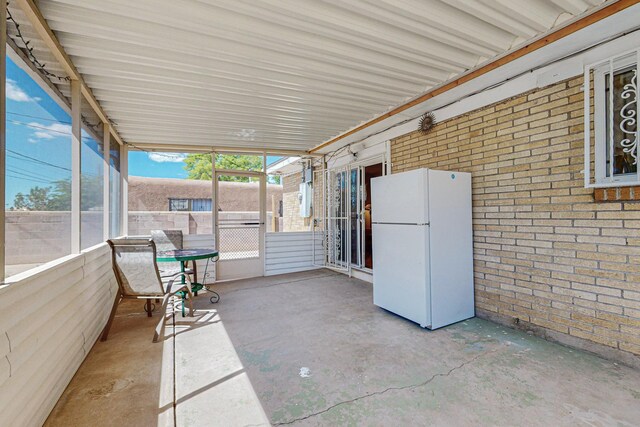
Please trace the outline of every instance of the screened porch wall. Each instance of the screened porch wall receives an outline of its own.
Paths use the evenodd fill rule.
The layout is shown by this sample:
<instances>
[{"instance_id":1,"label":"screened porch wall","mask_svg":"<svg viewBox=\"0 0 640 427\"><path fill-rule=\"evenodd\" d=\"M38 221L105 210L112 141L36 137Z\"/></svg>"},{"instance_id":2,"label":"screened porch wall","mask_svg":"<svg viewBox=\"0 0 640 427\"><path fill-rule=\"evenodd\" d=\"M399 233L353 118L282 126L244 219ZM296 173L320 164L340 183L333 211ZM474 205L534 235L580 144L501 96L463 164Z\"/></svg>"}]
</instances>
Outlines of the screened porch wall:
<instances>
[{"instance_id":1,"label":"screened porch wall","mask_svg":"<svg viewBox=\"0 0 640 427\"><path fill-rule=\"evenodd\" d=\"M112 270L110 252L107 244L103 243L78 254L62 258L47 266L39 267L29 272L16 275L0 288L0 393L0 425L15 426L42 425L55 404L95 342L105 324L117 290L117 284Z\"/></svg>"}]
</instances>

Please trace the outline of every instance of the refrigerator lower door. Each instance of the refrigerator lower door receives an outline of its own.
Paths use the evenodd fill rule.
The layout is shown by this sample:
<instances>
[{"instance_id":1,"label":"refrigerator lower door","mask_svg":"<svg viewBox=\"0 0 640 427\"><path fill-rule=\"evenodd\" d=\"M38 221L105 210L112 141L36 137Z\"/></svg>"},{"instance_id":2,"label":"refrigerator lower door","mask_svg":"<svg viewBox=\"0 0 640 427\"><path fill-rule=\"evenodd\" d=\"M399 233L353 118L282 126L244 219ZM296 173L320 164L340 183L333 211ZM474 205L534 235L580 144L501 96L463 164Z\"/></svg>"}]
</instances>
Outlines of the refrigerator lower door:
<instances>
[{"instance_id":1,"label":"refrigerator lower door","mask_svg":"<svg viewBox=\"0 0 640 427\"><path fill-rule=\"evenodd\" d=\"M374 304L389 311L420 324L423 327L431 327L429 280L428 268L429 258L428 248L429 236L429 226L425 225L379 224L373 224L373 256L374 260L373 287Z\"/></svg>"},{"instance_id":2,"label":"refrigerator lower door","mask_svg":"<svg viewBox=\"0 0 640 427\"><path fill-rule=\"evenodd\" d=\"M474 316L473 238L472 219L471 174L465 173L435 171L431 170L429 175L430 189L429 195L430 201L430 263L432 329L449 325Z\"/></svg>"}]
</instances>

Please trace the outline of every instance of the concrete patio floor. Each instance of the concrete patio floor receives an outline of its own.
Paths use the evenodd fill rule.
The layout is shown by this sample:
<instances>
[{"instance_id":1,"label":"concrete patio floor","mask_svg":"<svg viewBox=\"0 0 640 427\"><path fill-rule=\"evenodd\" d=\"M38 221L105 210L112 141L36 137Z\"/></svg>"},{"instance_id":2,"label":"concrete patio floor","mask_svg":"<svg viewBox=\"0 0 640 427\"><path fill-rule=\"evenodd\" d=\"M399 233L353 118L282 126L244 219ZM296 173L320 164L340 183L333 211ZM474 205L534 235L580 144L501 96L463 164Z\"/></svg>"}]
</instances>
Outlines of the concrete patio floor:
<instances>
[{"instance_id":1,"label":"concrete patio floor","mask_svg":"<svg viewBox=\"0 0 640 427\"><path fill-rule=\"evenodd\" d=\"M640 371L480 319L473 319L432 332L373 306L371 285L324 269L315 271L231 282L216 286L223 300L211 306L205 294L197 298L198 317L191 319L174 318L163 344L151 344L152 330L158 317L146 318L140 302L126 303L116 319L108 342L95 345L47 421L47 425L267 425L444 425L637 426L640 419Z\"/></svg>"}]
</instances>

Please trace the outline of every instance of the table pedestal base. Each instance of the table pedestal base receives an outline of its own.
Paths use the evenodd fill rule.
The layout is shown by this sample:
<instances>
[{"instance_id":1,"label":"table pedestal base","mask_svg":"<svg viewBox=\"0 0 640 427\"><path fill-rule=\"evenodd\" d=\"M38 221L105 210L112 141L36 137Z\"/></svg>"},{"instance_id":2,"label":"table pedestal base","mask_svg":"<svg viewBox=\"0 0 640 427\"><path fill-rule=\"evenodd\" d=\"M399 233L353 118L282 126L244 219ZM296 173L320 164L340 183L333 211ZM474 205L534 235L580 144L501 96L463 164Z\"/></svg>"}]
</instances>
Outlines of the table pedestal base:
<instances>
[{"instance_id":1,"label":"table pedestal base","mask_svg":"<svg viewBox=\"0 0 640 427\"><path fill-rule=\"evenodd\" d=\"M198 295L198 291L204 291L214 294L210 298L210 303L216 303L220 301L220 297L218 293L210 289L211 285L207 285L195 282L193 282L192 285L191 290L194 296L194 297ZM181 309L182 317L185 317L185 308L184 303L188 292L182 291L176 293L181 295L182 301L182 307Z\"/></svg>"}]
</instances>

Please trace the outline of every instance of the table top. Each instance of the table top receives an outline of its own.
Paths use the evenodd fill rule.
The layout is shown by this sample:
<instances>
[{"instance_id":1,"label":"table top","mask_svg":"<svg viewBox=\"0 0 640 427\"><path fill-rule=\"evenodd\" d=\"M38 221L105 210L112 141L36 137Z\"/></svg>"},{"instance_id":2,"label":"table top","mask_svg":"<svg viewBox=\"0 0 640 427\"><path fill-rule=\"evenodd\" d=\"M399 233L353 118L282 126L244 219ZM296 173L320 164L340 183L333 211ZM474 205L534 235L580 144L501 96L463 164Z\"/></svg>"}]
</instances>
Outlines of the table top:
<instances>
[{"instance_id":1,"label":"table top","mask_svg":"<svg viewBox=\"0 0 640 427\"><path fill-rule=\"evenodd\" d=\"M156 252L156 260L160 262L190 261L215 257L219 255L218 250L207 248L197 248L193 249L180 249Z\"/></svg>"}]
</instances>

